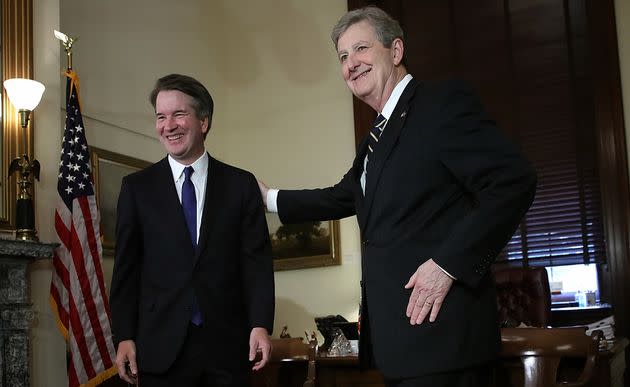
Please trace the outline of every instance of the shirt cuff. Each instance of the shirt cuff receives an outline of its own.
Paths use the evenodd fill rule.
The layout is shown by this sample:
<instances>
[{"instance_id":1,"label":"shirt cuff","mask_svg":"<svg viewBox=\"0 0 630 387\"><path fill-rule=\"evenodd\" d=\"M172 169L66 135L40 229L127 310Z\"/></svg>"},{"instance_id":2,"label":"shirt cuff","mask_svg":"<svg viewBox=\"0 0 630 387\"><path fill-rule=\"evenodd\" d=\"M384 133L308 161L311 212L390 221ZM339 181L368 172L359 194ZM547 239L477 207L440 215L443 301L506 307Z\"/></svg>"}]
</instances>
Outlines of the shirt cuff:
<instances>
[{"instance_id":1,"label":"shirt cuff","mask_svg":"<svg viewBox=\"0 0 630 387\"><path fill-rule=\"evenodd\" d=\"M276 213L278 212L277 205L277 199L279 190L277 189L269 189L267 193L266 201L267 205L267 210L270 212Z\"/></svg>"},{"instance_id":2,"label":"shirt cuff","mask_svg":"<svg viewBox=\"0 0 630 387\"><path fill-rule=\"evenodd\" d=\"M455 281L457 280L456 278L449 273L439 265L436 262L436 264L440 270L441 270L448 276Z\"/></svg>"}]
</instances>

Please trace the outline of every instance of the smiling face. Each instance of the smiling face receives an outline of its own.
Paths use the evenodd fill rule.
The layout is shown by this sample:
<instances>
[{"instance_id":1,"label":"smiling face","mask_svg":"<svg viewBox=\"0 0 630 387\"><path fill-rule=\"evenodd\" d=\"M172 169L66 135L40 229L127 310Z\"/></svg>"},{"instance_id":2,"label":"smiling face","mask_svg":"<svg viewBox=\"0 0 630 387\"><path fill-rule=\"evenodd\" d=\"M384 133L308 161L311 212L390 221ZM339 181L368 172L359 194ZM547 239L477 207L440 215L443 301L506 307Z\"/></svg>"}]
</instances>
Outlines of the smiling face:
<instances>
[{"instance_id":1,"label":"smiling face","mask_svg":"<svg viewBox=\"0 0 630 387\"><path fill-rule=\"evenodd\" d=\"M200 157L205 150L204 143L204 135L208 130L208 118L200 119L197 116L193 107L194 99L190 96L177 90L163 90L157 95L155 107L156 113L156 131L159 139L169 154L176 160L185 165L190 165Z\"/></svg>"},{"instance_id":2,"label":"smiling face","mask_svg":"<svg viewBox=\"0 0 630 387\"><path fill-rule=\"evenodd\" d=\"M393 41L390 48L385 47L377 38L374 28L368 21L364 20L350 26L340 36L337 43L338 56L341 64L343 78L354 95L376 110L380 112L396 85L407 73L405 68L402 64L403 50L403 41L398 38Z\"/></svg>"}]
</instances>

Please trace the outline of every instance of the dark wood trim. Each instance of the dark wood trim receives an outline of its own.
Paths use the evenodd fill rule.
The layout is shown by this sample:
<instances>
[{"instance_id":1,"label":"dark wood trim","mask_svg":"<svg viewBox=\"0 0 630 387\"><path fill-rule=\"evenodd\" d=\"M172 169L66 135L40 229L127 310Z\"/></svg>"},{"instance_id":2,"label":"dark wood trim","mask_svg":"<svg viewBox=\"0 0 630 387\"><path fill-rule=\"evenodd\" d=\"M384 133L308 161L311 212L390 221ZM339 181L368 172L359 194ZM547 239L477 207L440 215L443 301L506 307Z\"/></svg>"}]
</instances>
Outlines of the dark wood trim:
<instances>
[{"instance_id":1,"label":"dark wood trim","mask_svg":"<svg viewBox=\"0 0 630 387\"><path fill-rule=\"evenodd\" d=\"M598 163L601 185L602 206L608 263L607 277L616 323L617 335L627 336L630 334L630 258L629 249L630 241L629 228L630 212L630 190L628 176L627 152L624 123L615 18L613 0L598 0L586 2L593 73L597 132L599 136L598 147Z\"/></svg>"}]
</instances>

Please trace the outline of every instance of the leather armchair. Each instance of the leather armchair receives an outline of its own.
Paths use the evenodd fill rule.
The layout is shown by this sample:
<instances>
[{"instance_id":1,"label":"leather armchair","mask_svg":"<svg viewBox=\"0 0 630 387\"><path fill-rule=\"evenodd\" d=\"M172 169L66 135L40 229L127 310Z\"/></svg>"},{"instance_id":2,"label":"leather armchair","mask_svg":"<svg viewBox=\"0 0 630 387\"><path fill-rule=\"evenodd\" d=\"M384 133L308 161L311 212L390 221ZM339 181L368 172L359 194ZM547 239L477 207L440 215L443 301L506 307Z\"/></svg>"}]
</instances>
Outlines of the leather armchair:
<instances>
[{"instance_id":1,"label":"leather armchair","mask_svg":"<svg viewBox=\"0 0 630 387\"><path fill-rule=\"evenodd\" d=\"M530 326L544 327L549 325L551 320L551 303L549 283L546 270L542 267L530 268L519 267L493 271L493 275L496 286L497 294L498 322L501 327L515 327L523 323Z\"/></svg>"}]
</instances>

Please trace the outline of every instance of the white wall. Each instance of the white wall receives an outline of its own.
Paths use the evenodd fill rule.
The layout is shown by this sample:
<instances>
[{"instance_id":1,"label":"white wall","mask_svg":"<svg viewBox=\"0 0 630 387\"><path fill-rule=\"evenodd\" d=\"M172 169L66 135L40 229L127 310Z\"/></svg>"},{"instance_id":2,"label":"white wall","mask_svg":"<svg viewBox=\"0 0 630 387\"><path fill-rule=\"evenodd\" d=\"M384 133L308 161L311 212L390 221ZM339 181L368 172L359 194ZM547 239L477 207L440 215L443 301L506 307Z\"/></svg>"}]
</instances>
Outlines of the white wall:
<instances>
[{"instance_id":1,"label":"white wall","mask_svg":"<svg viewBox=\"0 0 630 387\"><path fill-rule=\"evenodd\" d=\"M313 2L278 0L272 3L243 0L181 0L176 2L149 0L124 1L34 0L35 77L48 86L43 101L36 111L35 153L43 166L42 181L36 184L36 205L37 227L42 241L55 241L52 225L65 93L65 79L59 74L65 67L65 56L52 34L53 27L79 39L74 46L74 67L81 80L81 99L89 145L155 162L165 154L153 133L153 116L147 97L154 81L164 74L178 72L195 76L208 87L215 101L213 128L206 142L209 151L218 158L251 171L268 184L285 188L334 184L345 173L354 155L354 141L351 96L342 81L333 47L329 39L330 29L346 9L346 0L324 0ZM356 319L359 291L359 249L357 221L353 218L341 222L341 266L276 273L276 336L285 324L294 337L314 328L313 316L339 313L351 320ZM31 271L31 295L37 315L32 331L32 386L60 386L66 384L64 343L55 326L48 302L51 268L49 259L33 264ZM113 257L105 257L104 266L108 284L111 276Z\"/></svg>"},{"instance_id":2,"label":"white wall","mask_svg":"<svg viewBox=\"0 0 630 387\"><path fill-rule=\"evenodd\" d=\"M62 131L59 95L62 87L59 65L59 46L52 34L53 28L59 29L59 0L33 0L34 78L45 84L46 89L41 102L34 113L34 147L35 155L42 165L39 182L35 182L35 206L37 227L40 239L47 242L53 241L53 217L57 180L57 172ZM49 288L51 277L51 261L47 259L36 262L30 266L30 292L36 317L31 330L31 386L60 386L67 385L65 354L65 343L55 324L48 301Z\"/></svg>"}]
</instances>

